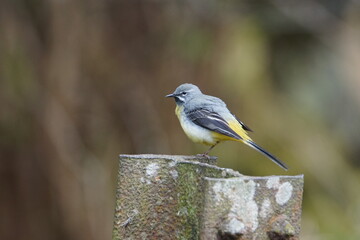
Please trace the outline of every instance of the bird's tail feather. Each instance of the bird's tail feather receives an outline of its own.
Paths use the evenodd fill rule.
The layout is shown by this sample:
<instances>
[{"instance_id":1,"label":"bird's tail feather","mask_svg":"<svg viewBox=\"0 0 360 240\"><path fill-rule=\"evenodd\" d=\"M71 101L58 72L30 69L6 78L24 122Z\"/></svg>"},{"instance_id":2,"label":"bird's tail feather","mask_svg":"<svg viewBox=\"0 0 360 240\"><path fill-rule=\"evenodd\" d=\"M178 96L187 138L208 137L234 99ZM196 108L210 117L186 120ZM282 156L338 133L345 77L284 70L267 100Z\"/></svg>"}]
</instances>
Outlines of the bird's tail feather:
<instances>
[{"instance_id":1,"label":"bird's tail feather","mask_svg":"<svg viewBox=\"0 0 360 240\"><path fill-rule=\"evenodd\" d=\"M273 155L258 145L254 142L250 140L245 141L246 144L253 148L267 157L279 166L283 168L284 170L288 170L288 168L285 163L284 163Z\"/></svg>"}]
</instances>

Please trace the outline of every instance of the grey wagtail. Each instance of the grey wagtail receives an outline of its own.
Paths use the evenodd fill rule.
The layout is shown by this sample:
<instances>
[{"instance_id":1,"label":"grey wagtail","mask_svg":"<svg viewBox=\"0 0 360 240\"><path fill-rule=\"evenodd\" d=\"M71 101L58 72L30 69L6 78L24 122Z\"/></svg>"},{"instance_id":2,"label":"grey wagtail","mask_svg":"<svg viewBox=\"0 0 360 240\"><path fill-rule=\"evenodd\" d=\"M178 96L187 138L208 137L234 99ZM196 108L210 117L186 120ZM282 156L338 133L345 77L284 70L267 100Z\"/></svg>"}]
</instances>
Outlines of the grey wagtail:
<instances>
[{"instance_id":1,"label":"grey wagtail","mask_svg":"<svg viewBox=\"0 0 360 240\"><path fill-rule=\"evenodd\" d=\"M203 94L197 86L187 83L179 86L173 93L166 96L175 98L176 106L175 112L185 133L192 141L210 146L207 152L203 153L206 155L220 142L228 140L242 142L260 152L282 168L287 170L287 165L258 145L249 137L247 132L252 131L251 129L233 115L228 109L225 103L219 98Z\"/></svg>"}]
</instances>

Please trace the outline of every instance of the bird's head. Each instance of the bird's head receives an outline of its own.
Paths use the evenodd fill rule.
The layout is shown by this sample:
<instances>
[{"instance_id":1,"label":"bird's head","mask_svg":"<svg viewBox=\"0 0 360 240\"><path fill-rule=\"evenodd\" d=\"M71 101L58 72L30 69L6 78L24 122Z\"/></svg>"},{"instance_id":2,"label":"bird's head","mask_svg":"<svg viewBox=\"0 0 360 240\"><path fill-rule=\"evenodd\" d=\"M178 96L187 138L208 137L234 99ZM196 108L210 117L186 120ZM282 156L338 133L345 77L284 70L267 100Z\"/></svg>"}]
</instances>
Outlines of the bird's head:
<instances>
[{"instance_id":1,"label":"bird's head","mask_svg":"<svg viewBox=\"0 0 360 240\"><path fill-rule=\"evenodd\" d=\"M175 91L171 94L165 96L168 97L173 97L178 105L181 105L185 103L196 95L201 93L200 89L195 85L186 83L177 87Z\"/></svg>"}]
</instances>

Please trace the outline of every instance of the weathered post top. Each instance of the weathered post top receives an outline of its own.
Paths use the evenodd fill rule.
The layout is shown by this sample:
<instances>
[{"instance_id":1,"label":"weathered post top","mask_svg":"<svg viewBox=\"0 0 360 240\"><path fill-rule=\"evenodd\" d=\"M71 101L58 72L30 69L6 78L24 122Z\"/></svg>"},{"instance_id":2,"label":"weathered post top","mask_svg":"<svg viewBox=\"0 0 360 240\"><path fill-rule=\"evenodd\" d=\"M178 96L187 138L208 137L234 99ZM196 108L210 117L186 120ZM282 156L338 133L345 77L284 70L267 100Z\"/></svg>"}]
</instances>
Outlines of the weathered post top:
<instances>
[{"instance_id":1,"label":"weathered post top","mask_svg":"<svg viewBox=\"0 0 360 240\"><path fill-rule=\"evenodd\" d=\"M113 232L113 239L234 239L298 239L300 228L301 205L303 180L303 176L285 176L251 177L245 176L233 170L215 166L217 157L160 155L145 154L147 155L120 155L116 200L115 218Z\"/></svg>"},{"instance_id":2,"label":"weathered post top","mask_svg":"<svg viewBox=\"0 0 360 240\"><path fill-rule=\"evenodd\" d=\"M172 161L189 161L194 162L207 163L212 165L216 165L217 159L217 157L213 156L205 156L201 154L197 155L174 155L154 154L139 154L135 155L127 154L123 154L119 155L120 159L132 159L153 160L157 160L162 159Z\"/></svg>"}]
</instances>

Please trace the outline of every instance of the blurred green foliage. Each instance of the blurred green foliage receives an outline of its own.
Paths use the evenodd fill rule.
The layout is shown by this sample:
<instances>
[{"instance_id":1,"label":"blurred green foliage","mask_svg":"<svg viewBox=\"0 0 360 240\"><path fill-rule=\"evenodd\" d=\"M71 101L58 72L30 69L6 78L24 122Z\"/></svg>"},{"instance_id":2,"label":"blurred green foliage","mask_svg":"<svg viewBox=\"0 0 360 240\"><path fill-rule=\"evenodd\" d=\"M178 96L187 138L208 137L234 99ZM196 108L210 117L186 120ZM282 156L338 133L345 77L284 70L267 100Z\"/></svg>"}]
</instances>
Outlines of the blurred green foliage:
<instances>
[{"instance_id":1,"label":"blurred green foliage","mask_svg":"<svg viewBox=\"0 0 360 240\"><path fill-rule=\"evenodd\" d=\"M360 127L360 29L360 5L354 1L175 1L80 1L6 0L0 2L0 134L0 239L110 239L113 219L117 155L121 153L197 154L207 148L190 142L182 131L174 113L174 103L163 97L182 83L189 82L196 84L206 93L222 98L236 115L254 130L253 139L280 158L290 166L290 171L286 173L252 149L234 142L220 144L211 153L219 157L219 165L236 169L246 175L305 174L305 188L303 208L302 240L360 239Z\"/></svg>"}]
</instances>

